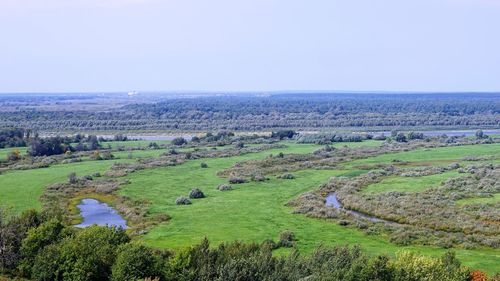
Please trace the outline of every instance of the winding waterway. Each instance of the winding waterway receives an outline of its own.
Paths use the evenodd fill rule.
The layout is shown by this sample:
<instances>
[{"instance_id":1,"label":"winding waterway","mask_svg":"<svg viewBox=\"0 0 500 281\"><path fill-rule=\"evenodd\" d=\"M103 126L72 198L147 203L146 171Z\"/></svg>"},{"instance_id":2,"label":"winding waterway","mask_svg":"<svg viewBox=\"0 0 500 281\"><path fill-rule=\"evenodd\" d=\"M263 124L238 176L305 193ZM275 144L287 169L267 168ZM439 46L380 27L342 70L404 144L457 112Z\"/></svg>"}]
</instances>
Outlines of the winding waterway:
<instances>
[{"instance_id":1,"label":"winding waterway","mask_svg":"<svg viewBox=\"0 0 500 281\"><path fill-rule=\"evenodd\" d=\"M76 207L80 209L80 214L83 218L83 222L74 226L80 228L84 228L92 225L107 226L111 227L113 226L120 227L124 229L127 229L126 220L119 215L115 209L106 204L94 199L83 199L79 205Z\"/></svg>"},{"instance_id":2,"label":"winding waterway","mask_svg":"<svg viewBox=\"0 0 500 281\"><path fill-rule=\"evenodd\" d=\"M390 223L388 224L395 223L390 221L389 221L372 216L356 211L343 208L342 204L339 201L336 194L334 193L330 193L326 198L325 206L330 206L335 208L338 209L344 210L345 212L353 215L359 217L366 219L372 222L379 222Z\"/></svg>"}]
</instances>

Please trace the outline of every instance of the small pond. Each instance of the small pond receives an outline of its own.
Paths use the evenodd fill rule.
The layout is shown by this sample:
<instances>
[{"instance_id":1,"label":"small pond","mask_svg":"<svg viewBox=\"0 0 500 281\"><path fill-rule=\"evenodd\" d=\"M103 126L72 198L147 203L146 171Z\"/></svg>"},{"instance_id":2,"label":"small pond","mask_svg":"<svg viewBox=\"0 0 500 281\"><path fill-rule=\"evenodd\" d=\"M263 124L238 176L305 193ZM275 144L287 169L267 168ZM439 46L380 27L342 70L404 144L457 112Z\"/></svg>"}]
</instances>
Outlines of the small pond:
<instances>
[{"instance_id":1,"label":"small pond","mask_svg":"<svg viewBox=\"0 0 500 281\"><path fill-rule=\"evenodd\" d=\"M95 224L101 226L108 226L110 227L115 226L127 229L126 220L121 217L113 208L106 204L94 199L83 199L79 205L76 206L80 209L80 214L83 218L83 222L74 226L80 228L84 228Z\"/></svg>"}]
</instances>

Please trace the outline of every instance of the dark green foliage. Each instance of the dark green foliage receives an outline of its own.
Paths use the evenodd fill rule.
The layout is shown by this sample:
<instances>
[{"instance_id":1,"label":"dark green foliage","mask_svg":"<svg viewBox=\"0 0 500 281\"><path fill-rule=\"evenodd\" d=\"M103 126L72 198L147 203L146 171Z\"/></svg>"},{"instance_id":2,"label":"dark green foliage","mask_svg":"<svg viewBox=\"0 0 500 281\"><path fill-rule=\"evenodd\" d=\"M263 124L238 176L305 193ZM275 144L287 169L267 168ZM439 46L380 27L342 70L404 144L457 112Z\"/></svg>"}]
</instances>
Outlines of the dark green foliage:
<instances>
[{"instance_id":1,"label":"dark green foliage","mask_svg":"<svg viewBox=\"0 0 500 281\"><path fill-rule=\"evenodd\" d=\"M28 277L32 276L32 269L31 267L34 263L36 256L47 246L51 244L57 243L63 238L72 234L72 232L69 228L65 228L63 224L58 219L52 219L35 228L31 228L28 232L27 237L23 241L20 249L23 259L19 266L19 270L22 275Z\"/></svg>"},{"instance_id":2,"label":"dark green foliage","mask_svg":"<svg viewBox=\"0 0 500 281\"><path fill-rule=\"evenodd\" d=\"M173 130L188 131L216 130L220 129L241 131L262 130L296 129L354 127L396 127L426 126L474 128L486 126L498 127L500 100L498 94L378 94L334 94L280 94L276 93L266 97L246 96L202 97L190 99L181 98L158 102L128 105L117 109L78 111L56 110L52 111L17 108L0 112L0 127L11 127L34 128L45 131L56 131L62 129L76 131L103 130L135 130L145 128L152 130ZM208 138L215 139L222 137L211 134Z\"/></svg>"},{"instance_id":3,"label":"dark green foliage","mask_svg":"<svg viewBox=\"0 0 500 281\"><path fill-rule=\"evenodd\" d=\"M187 142L183 137L176 137L178 138L174 138L172 141L172 144L178 146L180 146L188 143Z\"/></svg>"},{"instance_id":4,"label":"dark green foliage","mask_svg":"<svg viewBox=\"0 0 500 281\"><path fill-rule=\"evenodd\" d=\"M198 188L194 188L190 191L189 196L189 198L193 199L197 199L204 198L205 196L203 192Z\"/></svg>"},{"instance_id":5,"label":"dark green foliage","mask_svg":"<svg viewBox=\"0 0 500 281\"><path fill-rule=\"evenodd\" d=\"M200 165L201 168L208 168L208 165L206 163L202 162Z\"/></svg>"},{"instance_id":6,"label":"dark green foliage","mask_svg":"<svg viewBox=\"0 0 500 281\"><path fill-rule=\"evenodd\" d=\"M13 147L22 147L26 146L26 140L28 136L29 138L30 131L27 131L23 129L17 128L12 128L8 129L0 130L0 148Z\"/></svg>"},{"instance_id":7,"label":"dark green foliage","mask_svg":"<svg viewBox=\"0 0 500 281\"><path fill-rule=\"evenodd\" d=\"M246 182L246 179L245 178L237 177L232 177L229 179L229 183L232 184L241 184Z\"/></svg>"},{"instance_id":8,"label":"dark green foliage","mask_svg":"<svg viewBox=\"0 0 500 281\"><path fill-rule=\"evenodd\" d=\"M287 138L289 139L294 138L292 137L297 134L296 133L294 130L280 130L278 131L273 131L271 137L275 138L279 138L281 140Z\"/></svg>"},{"instance_id":9,"label":"dark green foliage","mask_svg":"<svg viewBox=\"0 0 500 281\"><path fill-rule=\"evenodd\" d=\"M405 137L404 133L398 133L395 138L396 141L399 142L406 142L407 140L406 135Z\"/></svg>"},{"instance_id":10,"label":"dark green foliage","mask_svg":"<svg viewBox=\"0 0 500 281\"><path fill-rule=\"evenodd\" d=\"M412 131L408 133L408 140L411 140L424 139L424 134L420 132L414 132Z\"/></svg>"},{"instance_id":11,"label":"dark green foliage","mask_svg":"<svg viewBox=\"0 0 500 281\"><path fill-rule=\"evenodd\" d=\"M77 179L76 173L73 172L69 174L68 179L68 183L72 184L76 184L78 181L78 177Z\"/></svg>"},{"instance_id":12,"label":"dark green foliage","mask_svg":"<svg viewBox=\"0 0 500 281\"><path fill-rule=\"evenodd\" d=\"M111 274L111 267L114 263L116 256L116 251L119 246L130 241L124 230L113 228L91 226L80 231L73 237L63 240L59 247L60 255L58 271L62 272L63 280L108 280Z\"/></svg>"},{"instance_id":13,"label":"dark green foliage","mask_svg":"<svg viewBox=\"0 0 500 281\"><path fill-rule=\"evenodd\" d=\"M225 191L232 190L232 186L227 184L220 184L217 189L221 191Z\"/></svg>"},{"instance_id":14,"label":"dark green foliage","mask_svg":"<svg viewBox=\"0 0 500 281\"><path fill-rule=\"evenodd\" d=\"M278 246L281 247L293 247L294 243L295 240L296 242L296 238L294 233L290 231L284 231L280 233L280 234Z\"/></svg>"},{"instance_id":15,"label":"dark green foliage","mask_svg":"<svg viewBox=\"0 0 500 281\"><path fill-rule=\"evenodd\" d=\"M9 272L14 270L18 265L22 257L20 252L22 241L27 235L29 229L36 227L44 220L40 214L33 210L27 210L18 217L14 217L6 221L1 212L0 215L0 272Z\"/></svg>"},{"instance_id":16,"label":"dark green foliage","mask_svg":"<svg viewBox=\"0 0 500 281\"><path fill-rule=\"evenodd\" d=\"M150 277L162 277L162 260L160 256L155 253L152 249L142 245L132 243L121 245L118 249L118 254L115 262L112 268L112 276L111 280L116 281L134 281Z\"/></svg>"},{"instance_id":17,"label":"dark green foliage","mask_svg":"<svg viewBox=\"0 0 500 281\"><path fill-rule=\"evenodd\" d=\"M189 200L189 198L182 196L181 196L177 198L175 202L178 205L187 205L191 204L191 200Z\"/></svg>"},{"instance_id":18,"label":"dark green foliage","mask_svg":"<svg viewBox=\"0 0 500 281\"><path fill-rule=\"evenodd\" d=\"M287 173L280 175L279 178L284 179L295 179L295 176L293 174L289 173Z\"/></svg>"}]
</instances>

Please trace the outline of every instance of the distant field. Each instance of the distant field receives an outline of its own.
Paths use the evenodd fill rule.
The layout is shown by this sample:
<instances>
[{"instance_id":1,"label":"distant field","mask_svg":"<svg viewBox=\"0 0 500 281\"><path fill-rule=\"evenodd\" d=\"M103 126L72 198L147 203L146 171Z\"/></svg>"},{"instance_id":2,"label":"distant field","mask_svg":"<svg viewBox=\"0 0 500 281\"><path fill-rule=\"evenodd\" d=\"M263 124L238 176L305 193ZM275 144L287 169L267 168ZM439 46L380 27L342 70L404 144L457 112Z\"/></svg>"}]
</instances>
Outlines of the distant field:
<instances>
[{"instance_id":1,"label":"distant field","mask_svg":"<svg viewBox=\"0 0 500 281\"><path fill-rule=\"evenodd\" d=\"M24 154L25 156L27 149L26 147L17 147L19 148L14 147L12 148L4 148L0 149L0 162L3 162L7 160L7 157L10 152L16 149L20 149L19 150L23 156Z\"/></svg>"},{"instance_id":2,"label":"distant field","mask_svg":"<svg viewBox=\"0 0 500 281\"><path fill-rule=\"evenodd\" d=\"M463 205L476 204L487 204L496 203L500 202L500 193L498 193L491 197L472 198L462 199L457 201L456 203L459 204Z\"/></svg>"},{"instance_id":3,"label":"distant field","mask_svg":"<svg viewBox=\"0 0 500 281\"><path fill-rule=\"evenodd\" d=\"M460 175L458 172L455 171L445 172L445 173L426 176L414 177L391 176L384 179L380 182L373 184L369 185L368 187L364 188L362 192L367 193L392 192L392 191L405 192L420 192L430 188L438 187L441 183L447 179L452 177L456 177Z\"/></svg>"},{"instance_id":4,"label":"distant field","mask_svg":"<svg viewBox=\"0 0 500 281\"><path fill-rule=\"evenodd\" d=\"M27 170L11 171L0 175L0 207L5 208L10 213L19 213L24 210L32 208L37 209L42 208L39 199L47 185L66 181L68 176L71 172L75 172L79 176L88 175L97 172L105 172L113 163L117 162L131 161L129 160L109 160L107 161L89 161L60 165L56 165L46 168Z\"/></svg>"},{"instance_id":5,"label":"distant field","mask_svg":"<svg viewBox=\"0 0 500 281\"><path fill-rule=\"evenodd\" d=\"M443 147L432 149L422 149L406 152L392 153L380 155L375 157L357 160L343 165L344 169L351 168L355 168L361 166L381 164L393 164L395 160L411 162L409 164L413 166L443 165L447 165L454 162L458 162L462 161L464 157L470 156L493 155L500 157L500 143L494 143L496 144L472 145Z\"/></svg>"},{"instance_id":6,"label":"distant field","mask_svg":"<svg viewBox=\"0 0 500 281\"><path fill-rule=\"evenodd\" d=\"M156 141L144 140L135 140L133 141L114 141L102 142L101 144L103 148L108 148L106 147L111 146L112 149L116 149L119 147L127 148L136 147L146 147L151 143L155 143L159 145L164 144L169 144L173 141L167 140L160 140Z\"/></svg>"}]
</instances>

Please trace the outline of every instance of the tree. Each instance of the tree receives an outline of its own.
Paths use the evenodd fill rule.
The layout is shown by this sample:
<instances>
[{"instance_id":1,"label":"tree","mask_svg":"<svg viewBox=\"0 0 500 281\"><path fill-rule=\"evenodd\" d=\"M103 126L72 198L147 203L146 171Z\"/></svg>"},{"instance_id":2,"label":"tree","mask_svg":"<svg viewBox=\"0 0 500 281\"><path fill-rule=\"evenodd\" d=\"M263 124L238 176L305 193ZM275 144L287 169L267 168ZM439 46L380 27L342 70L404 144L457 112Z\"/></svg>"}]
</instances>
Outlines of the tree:
<instances>
[{"instance_id":1,"label":"tree","mask_svg":"<svg viewBox=\"0 0 500 281\"><path fill-rule=\"evenodd\" d=\"M112 276L111 280L118 281L135 281L140 279L144 279L148 277L162 277L161 267L162 268L161 258L150 248L139 244L130 243L119 246L118 255L115 263L112 268Z\"/></svg>"},{"instance_id":2,"label":"tree","mask_svg":"<svg viewBox=\"0 0 500 281\"><path fill-rule=\"evenodd\" d=\"M198 188L193 188L189 194L189 198L194 199L204 198L205 196L203 192Z\"/></svg>"},{"instance_id":3,"label":"tree","mask_svg":"<svg viewBox=\"0 0 500 281\"><path fill-rule=\"evenodd\" d=\"M479 139L483 139L485 136L482 130L480 129L476 131L475 134L476 138Z\"/></svg>"},{"instance_id":4,"label":"tree","mask_svg":"<svg viewBox=\"0 0 500 281\"><path fill-rule=\"evenodd\" d=\"M183 137L176 137L178 138L174 138L172 141L172 144L178 146L180 146L188 143L187 142Z\"/></svg>"},{"instance_id":5,"label":"tree","mask_svg":"<svg viewBox=\"0 0 500 281\"><path fill-rule=\"evenodd\" d=\"M96 226L92 226L83 229L74 236L69 239L64 239L61 244L60 249L60 259L58 271L62 273L64 280L86 280L91 281L108 280L111 274L111 267L115 262L117 247L130 241L124 230L117 228L112 228Z\"/></svg>"},{"instance_id":6,"label":"tree","mask_svg":"<svg viewBox=\"0 0 500 281\"><path fill-rule=\"evenodd\" d=\"M286 138L293 138L293 136L297 134L296 133L294 130L278 130L280 131L272 132L271 137L275 138L279 138L280 140Z\"/></svg>"},{"instance_id":7,"label":"tree","mask_svg":"<svg viewBox=\"0 0 500 281\"><path fill-rule=\"evenodd\" d=\"M64 225L58 219L52 219L37 227L29 230L26 238L22 242L20 250L23 257L19 268L23 276L30 277L32 274L32 269L36 256L48 245L57 243L59 241L65 236L69 235L71 232L65 229Z\"/></svg>"},{"instance_id":8,"label":"tree","mask_svg":"<svg viewBox=\"0 0 500 281\"><path fill-rule=\"evenodd\" d=\"M398 142L406 142L407 140L406 136L402 133L398 133L395 139Z\"/></svg>"},{"instance_id":9,"label":"tree","mask_svg":"<svg viewBox=\"0 0 500 281\"><path fill-rule=\"evenodd\" d=\"M21 159L21 154L20 150L16 148L16 149L13 150L8 154L7 159L9 161L16 161L20 159Z\"/></svg>"},{"instance_id":10,"label":"tree","mask_svg":"<svg viewBox=\"0 0 500 281\"><path fill-rule=\"evenodd\" d=\"M78 180L75 172L73 172L69 174L68 179L68 183L72 184L76 184Z\"/></svg>"}]
</instances>

